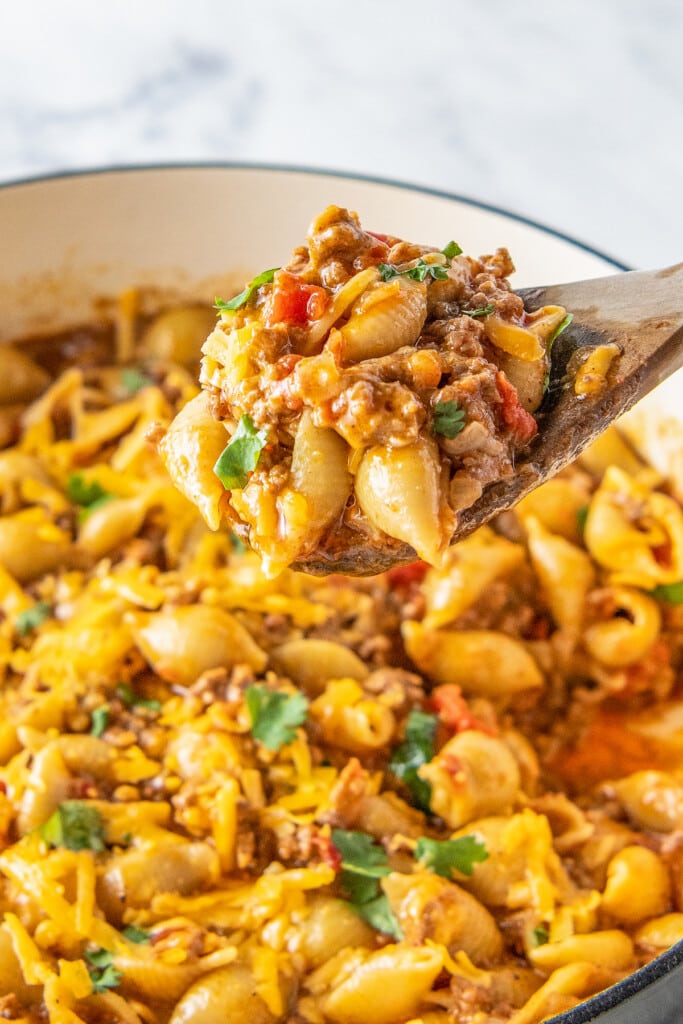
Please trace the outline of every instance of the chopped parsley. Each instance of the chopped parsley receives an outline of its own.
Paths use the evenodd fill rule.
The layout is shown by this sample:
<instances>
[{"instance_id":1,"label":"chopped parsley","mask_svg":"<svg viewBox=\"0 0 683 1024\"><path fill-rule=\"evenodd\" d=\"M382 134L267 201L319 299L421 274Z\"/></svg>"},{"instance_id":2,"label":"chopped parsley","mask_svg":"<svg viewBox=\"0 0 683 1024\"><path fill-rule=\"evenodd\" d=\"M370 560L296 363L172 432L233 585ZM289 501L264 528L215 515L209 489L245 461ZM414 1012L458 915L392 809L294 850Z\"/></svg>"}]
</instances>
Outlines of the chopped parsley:
<instances>
[{"instance_id":1,"label":"chopped parsley","mask_svg":"<svg viewBox=\"0 0 683 1024\"><path fill-rule=\"evenodd\" d=\"M122 935L129 941L136 944L148 944L151 940L150 932L132 925L123 928Z\"/></svg>"},{"instance_id":2,"label":"chopped parsley","mask_svg":"<svg viewBox=\"0 0 683 1024\"><path fill-rule=\"evenodd\" d=\"M113 964L113 954L108 950L102 948L85 952L85 958L90 966L90 974L94 993L101 993L111 988L117 987L123 975Z\"/></svg>"},{"instance_id":3,"label":"chopped parsley","mask_svg":"<svg viewBox=\"0 0 683 1024\"><path fill-rule=\"evenodd\" d=\"M537 947L548 943L549 939L549 933L546 927L539 925L533 929L532 936L532 942L535 947Z\"/></svg>"},{"instance_id":4,"label":"chopped parsley","mask_svg":"<svg viewBox=\"0 0 683 1024\"><path fill-rule=\"evenodd\" d=\"M273 281L275 273L280 268L273 268L263 272L256 277L252 279L243 291L229 300L225 301L217 297L215 299L214 308L220 312L227 310L235 311L248 303L257 289L262 286Z\"/></svg>"},{"instance_id":5,"label":"chopped parsley","mask_svg":"<svg viewBox=\"0 0 683 1024\"><path fill-rule=\"evenodd\" d=\"M116 496L104 490L97 481L87 482L79 472L69 477L67 483L67 495L72 502L80 507L78 517L81 523L86 519L97 509L112 500Z\"/></svg>"},{"instance_id":6,"label":"chopped parsley","mask_svg":"<svg viewBox=\"0 0 683 1024\"><path fill-rule=\"evenodd\" d=\"M442 280L448 278L447 268L441 264L433 263L426 263L424 259L420 258L413 267L402 270L392 264L380 263L377 267L381 281L386 282L399 277L405 277L422 282L427 278L434 280Z\"/></svg>"},{"instance_id":7,"label":"chopped parsley","mask_svg":"<svg viewBox=\"0 0 683 1024\"><path fill-rule=\"evenodd\" d=\"M291 743L296 737L296 729L305 722L309 702L302 693L292 694L271 690L266 686L254 684L245 689L245 698L251 721L251 730L252 736L270 750L277 751L284 745Z\"/></svg>"},{"instance_id":8,"label":"chopped parsley","mask_svg":"<svg viewBox=\"0 0 683 1024\"><path fill-rule=\"evenodd\" d=\"M428 812L430 808L431 787L428 782L418 776L418 768L429 762L434 756L434 740L438 719L436 715L412 710L408 717L405 729L405 739L394 752L388 766L390 772L405 784L410 791L417 807Z\"/></svg>"},{"instance_id":9,"label":"chopped parsley","mask_svg":"<svg viewBox=\"0 0 683 1024\"><path fill-rule=\"evenodd\" d=\"M95 737L101 737L108 724L109 716L109 705L105 703L94 710L91 717L91 735Z\"/></svg>"},{"instance_id":10,"label":"chopped parsley","mask_svg":"<svg viewBox=\"0 0 683 1024\"><path fill-rule=\"evenodd\" d=\"M451 240L441 251L442 253L449 261L456 256L462 254L463 250L455 241Z\"/></svg>"},{"instance_id":11,"label":"chopped parsley","mask_svg":"<svg viewBox=\"0 0 683 1024\"><path fill-rule=\"evenodd\" d=\"M589 506L586 505L576 510L576 521L580 534L584 533L589 512Z\"/></svg>"},{"instance_id":12,"label":"chopped parsley","mask_svg":"<svg viewBox=\"0 0 683 1024\"><path fill-rule=\"evenodd\" d=\"M372 837L363 832L334 829L332 833L332 841L341 856L341 884L348 894L354 910L368 923L377 930L399 939L404 938L401 929L390 907L387 897L380 889L379 880L391 873L386 853L382 847L375 843Z\"/></svg>"},{"instance_id":13,"label":"chopped parsley","mask_svg":"<svg viewBox=\"0 0 683 1024\"><path fill-rule=\"evenodd\" d=\"M662 600L674 605L683 604L683 581L670 584L659 585L652 590L652 595L657 599Z\"/></svg>"},{"instance_id":14,"label":"chopped parsley","mask_svg":"<svg viewBox=\"0 0 683 1024\"><path fill-rule=\"evenodd\" d=\"M455 438L463 429L465 425L465 411L459 407L455 400L439 401L433 408L433 423L432 428L434 433L442 435L449 439Z\"/></svg>"},{"instance_id":15,"label":"chopped parsley","mask_svg":"<svg viewBox=\"0 0 683 1024\"><path fill-rule=\"evenodd\" d=\"M461 309L461 314L466 315L472 318L477 318L487 316L493 312L495 308L494 304L486 304L488 305L473 310Z\"/></svg>"},{"instance_id":16,"label":"chopped parsley","mask_svg":"<svg viewBox=\"0 0 683 1024\"><path fill-rule=\"evenodd\" d=\"M32 607L19 614L15 621L15 628L17 633L23 637L35 629L47 619L50 617L52 610L50 604L44 601L39 601Z\"/></svg>"},{"instance_id":17,"label":"chopped parsley","mask_svg":"<svg viewBox=\"0 0 683 1024\"><path fill-rule=\"evenodd\" d=\"M214 465L213 471L227 490L240 489L245 487L247 482L249 473L256 469L262 449L266 446L267 435L264 429L257 431L251 418L247 415L243 415L240 419L238 426L230 441Z\"/></svg>"},{"instance_id":18,"label":"chopped parsley","mask_svg":"<svg viewBox=\"0 0 683 1024\"><path fill-rule=\"evenodd\" d=\"M142 708L153 712L157 712L161 710L162 705L160 701L156 699L147 699L137 696L129 683L121 683L116 686L115 694L127 708Z\"/></svg>"},{"instance_id":19,"label":"chopped parsley","mask_svg":"<svg viewBox=\"0 0 683 1024\"><path fill-rule=\"evenodd\" d=\"M150 376L140 369L135 367L128 367L121 370L120 377L120 381L121 387L126 396L132 397L145 388L154 384L153 380Z\"/></svg>"},{"instance_id":20,"label":"chopped parsley","mask_svg":"<svg viewBox=\"0 0 683 1024\"><path fill-rule=\"evenodd\" d=\"M42 838L53 848L63 847L75 851L86 849L101 853L105 848L105 836L103 819L99 811L83 802L76 800L67 800L60 804L53 814L39 829Z\"/></svg>"},{"instance_id":21,"label":"chopped parsley","mask_svg":"<svg viewBox=\"0 0 683 1024\"><path fill-rule=\"evenodd\" d=\"M488 854L484 845L474 836L468 835L457 839L442 841L435 840L422 836L417 842L415 852L416 859L422 862L425 867L444 878L451 879L453 870L467 876L472 875L475 863L482 862L488 858Z\"/></svg>"}]
</instances>

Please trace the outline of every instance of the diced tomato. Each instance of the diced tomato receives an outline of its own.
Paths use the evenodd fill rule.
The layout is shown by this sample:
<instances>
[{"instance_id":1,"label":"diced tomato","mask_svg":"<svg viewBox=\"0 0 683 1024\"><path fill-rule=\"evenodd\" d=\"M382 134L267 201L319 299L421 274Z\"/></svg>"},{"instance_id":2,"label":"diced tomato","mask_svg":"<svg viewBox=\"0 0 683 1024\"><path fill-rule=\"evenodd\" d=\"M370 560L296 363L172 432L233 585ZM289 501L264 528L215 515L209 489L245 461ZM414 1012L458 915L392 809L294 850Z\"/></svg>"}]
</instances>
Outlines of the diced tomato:
<instances>
[{"instance_id":1,"label":"diced tomato","mask_svg":"<svg viewBox=\"0 0 683 1024\"><path fill-rule=\"evenodd\" d=\"M653 556L658 564L668 569L672 564L672 545L670 540L667 540L666 542L652 549Z\"/></svg>"},{"instance_id":2,"label":"diced tomato","mask_svg":"<svg viewBox=\"0 0 683 1024\"><path fill-rule=\"evenodd\" d=\"M330 297L324 288L306 283L296 276L285 271L279 271L275 276L273 289L268 300L265 319L266 326L271 327L281 323L297 326L302 326L321 317L329 304Z\"/></svg>"},{"instance_id":3,"label":"diced tomato","mask_svg":"<svg viewBox=\"0 0 683 1024\"><path fill-rule=\"evenodd\" d=\"M366 233L378 240L387 245L389 244L389 236L385 234L372 231L367 231Z\"/></svg>"},{"instance_id":4,"label":"diced tomato","mask_svg":"<svg viewBox=\"0 0 683 1024\"><path fill-rule=\"evenodd\" d=\"M342 858L341 854L329 836L325 836L318 833L313 836L313 845L318 851L323 862L332 868L337 873L341 868Z\"/></svg>"},{"instance_id":5,"label":"diced tomato","mask_svg":"<svg viewBox=\"0 0 683 1024\"><path fill-rule=\"evenodd\" d=\"M406 565L398 566L389 570L386 575L392 589L404 588L414 583L421 583L430 567L429 564L423 561L418 560L414 562Z\"/></svg>"},{"instance_id":6,"label":"diced tomato","mask_svg":"<svg viewBox=\"0 0 683 1024\"><path fill-rule=\"evenodd\" d=\"M503 372L499 371L496 375L496 385L502 401L502 417L505 424L509 427L520 443L524 444L529 442L535 435L538 429L537 424L533 416L522 407L516 388L511 384Z\"/></svg>"},{"instance_id":7,"label":"diced tomato","mask_svg":"<svg viewBox=\"0 0 683 1024\"><path fill-rule=\"evenodd\" d=\"M473 716L459 686L452 684L445 684L435 688L431 696L431 703L443 723L454 732L460 732L472 729L484 732L493 736L497 735L497 731L482 721Z\"/></svg>"}]
</instances>

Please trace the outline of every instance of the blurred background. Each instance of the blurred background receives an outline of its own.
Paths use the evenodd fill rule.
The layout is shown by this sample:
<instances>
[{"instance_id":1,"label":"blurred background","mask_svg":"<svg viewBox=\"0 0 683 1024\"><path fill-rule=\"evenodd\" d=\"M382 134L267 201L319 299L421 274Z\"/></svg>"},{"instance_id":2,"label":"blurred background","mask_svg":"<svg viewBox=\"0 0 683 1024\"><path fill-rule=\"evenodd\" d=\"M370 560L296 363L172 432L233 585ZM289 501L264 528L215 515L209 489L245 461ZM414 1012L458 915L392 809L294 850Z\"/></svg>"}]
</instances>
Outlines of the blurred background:
<instances>
[{"instance_id":1,"label":"blurred background","mask_svg":"<svg viewBox=\"0 0 683 1024\"><path fill-rule=\"evenodd\" d=\"M250 3L209 0L113 0L105 5L88 0L29 0L21 5L4 3L0 10L0 182L75 168L182 161L260 162L329 168L407 181L475 198L550 225L634 266L655 267L683 260L683 6L679 0L515 0L431 0L260 0Z\"/></svg>"}]
</instances>

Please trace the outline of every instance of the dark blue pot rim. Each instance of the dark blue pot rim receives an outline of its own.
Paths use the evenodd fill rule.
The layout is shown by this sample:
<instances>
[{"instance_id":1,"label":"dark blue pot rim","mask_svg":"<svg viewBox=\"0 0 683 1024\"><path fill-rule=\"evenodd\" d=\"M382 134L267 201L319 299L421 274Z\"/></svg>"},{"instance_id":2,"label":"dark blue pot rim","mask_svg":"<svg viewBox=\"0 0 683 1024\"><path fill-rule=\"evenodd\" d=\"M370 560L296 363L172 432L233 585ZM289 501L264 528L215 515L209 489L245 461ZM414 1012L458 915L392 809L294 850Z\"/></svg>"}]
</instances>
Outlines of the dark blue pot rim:
<instances>
[{"instance_id":1,"label":"dark blue pot rim","mask_svg":"<svg viewBox=\"0 0 683 1024\"><path fill-rule=\"evenodd\" d=\"M315 176L335 177L395 188L454 201L495 214L528 226L571 245L576 248L597 257L619 270L625 271L633 268L610 255L564 232L502 207L461 194L403 181L355 172L340 171L335 169L274 163L229 161L173 161L159 163L110 165L69 169L41 175L29 176L0 181L0 190L76 177L150 171L199 170L242 170L267 171L279 173L300 173Z\"/></svg>"},{"instance_id":2,"label":"dark blue pot rim","mask_svg":"<svg viewBox=\"0 0 683 1024\"><path fill-rule=\"evenodd\" d=\"M457 193L376 176L325 168L255 162L211 161L180 161L159 163L119 165L72 169L47 174L24 177L0 182L0 190L64 179L100 175L150 171L201 170L251 170L284 173L298 173L339 178L376 184L459 202L528 226L599 258L618 270L625 271L633 268L608 254L559 230L499 206ZM628 977L571 1010L549 1020L547 1024L589 1024L600 1014L617 1007L636 995L683 963L683 940Z\"/></svg>"}]
</instances>

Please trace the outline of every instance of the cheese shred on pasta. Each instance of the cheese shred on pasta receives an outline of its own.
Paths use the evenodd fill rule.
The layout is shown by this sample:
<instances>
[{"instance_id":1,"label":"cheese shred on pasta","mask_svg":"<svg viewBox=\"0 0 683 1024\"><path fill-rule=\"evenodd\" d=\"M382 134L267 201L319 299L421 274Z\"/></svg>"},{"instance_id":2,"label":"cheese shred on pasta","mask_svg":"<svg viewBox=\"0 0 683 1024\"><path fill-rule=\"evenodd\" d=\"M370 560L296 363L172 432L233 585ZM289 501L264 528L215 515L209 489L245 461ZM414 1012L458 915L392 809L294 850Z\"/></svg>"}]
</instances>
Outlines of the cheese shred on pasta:
<instances>
[{"instance_id":1,"label":"cheese shred on pasta","mask_svg":"<svg viewBox=\"0 0 683 1024\"><path fill-rule=\"evenodd\" d=\"M196 370L208 312L184 308L143 324L135 297L124 297L117 337L96 328L16 347L23 383L20 404L0 411L0 724L0 1017L29 1024L211 1024L215 1021L250 1024L459 1024L535 1024L605 988L683 937L683 713L683 514L668 488L611 432L600 441L601 480L592 456L534 492L515 510L448 551L438 569L419 562L367 579L314 578L285 569L275 582L228 531L214 533L169 478L150 439L197 398Z\"/></svg>"}]
</instances>

